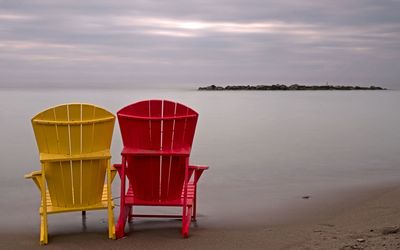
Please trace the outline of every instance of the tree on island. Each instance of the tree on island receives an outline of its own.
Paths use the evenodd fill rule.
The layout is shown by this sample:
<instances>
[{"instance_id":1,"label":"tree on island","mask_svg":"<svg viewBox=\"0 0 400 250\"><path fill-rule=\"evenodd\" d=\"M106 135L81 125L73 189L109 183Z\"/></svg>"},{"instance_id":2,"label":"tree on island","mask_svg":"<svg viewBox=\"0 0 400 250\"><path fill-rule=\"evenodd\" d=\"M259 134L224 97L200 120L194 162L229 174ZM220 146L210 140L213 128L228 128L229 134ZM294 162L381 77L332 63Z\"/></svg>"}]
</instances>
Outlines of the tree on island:
<instances>
[{"instance_id":1,"label":"tree on island","mask_svg":"<svg viewBox=\"0 0 400 250\"><path fill-rule=\"evenodd\" d=\"M345 85L328 85L328 81L326 85L307 85L293 84L288 86L283 84L263 85L228 85L224 87L221 86L211 85L204 87L199 87L198 90L387 90L386 88L378 87L373 85L369 87L365 87Z\"/></svg>"}]
</instances>

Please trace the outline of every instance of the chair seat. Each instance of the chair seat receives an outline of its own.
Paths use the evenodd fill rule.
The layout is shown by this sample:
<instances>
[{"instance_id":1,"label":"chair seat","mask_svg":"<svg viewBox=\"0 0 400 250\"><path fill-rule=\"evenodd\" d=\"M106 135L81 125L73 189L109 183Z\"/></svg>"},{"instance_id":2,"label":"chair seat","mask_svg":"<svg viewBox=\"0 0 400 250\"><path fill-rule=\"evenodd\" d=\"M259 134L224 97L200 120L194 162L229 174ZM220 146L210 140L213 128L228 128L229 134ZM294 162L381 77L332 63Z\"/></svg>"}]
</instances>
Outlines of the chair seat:
<instances>
[{"instance_id":1,"label":"chair seat","mask_svg":"<svg viewBox=\"0 0 400 250\"><path fill-rule=\"evenodd\" d=\"M48 189L46 192L47 206L47 213L49 214L54 213L67 212L82 211L91 210L106 209L108 208L107 197L107 185L105 184L103 188L102 199L99 203L87 206L83 206L77 207L76 206L72 207L65 207L53 206L52 203ZM40 214L44 213L43 212L43 207L41 206L39 210ZM112 201L112 207L114 207L114 203Z\"/></svg>"},{"instance_id":2,"label":"chair seat","mask_svg":"<svg viewBox=\"0 0 400 250\"><path fill-rule=\"evenodd\" d=\"M136 197L134 197L132 186L130 185L126 195L125 197L126 199L126 204L134 205L149 206L183 206L184 204L184 191L182 190L181 198L180 199L165 201L160 201L154 200L156 201L143 200ZM193 204L194 199L195 195L195 185L194 183L190 183L188 184L187 195L187 206L192 206Z\"/></svg>"}]
</instances>

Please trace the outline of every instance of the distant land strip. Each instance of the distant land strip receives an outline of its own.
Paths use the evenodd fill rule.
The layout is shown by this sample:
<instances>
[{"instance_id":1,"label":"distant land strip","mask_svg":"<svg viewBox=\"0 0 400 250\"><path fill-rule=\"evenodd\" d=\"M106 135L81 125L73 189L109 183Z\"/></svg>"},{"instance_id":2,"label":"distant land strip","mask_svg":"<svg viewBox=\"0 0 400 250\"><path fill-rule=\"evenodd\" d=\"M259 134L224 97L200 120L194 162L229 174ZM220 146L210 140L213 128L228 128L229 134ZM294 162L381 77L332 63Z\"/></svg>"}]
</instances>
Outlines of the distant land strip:
<instances>
[{"instance_id":1,"label":"distant land strip","mask_svg":"<svg viewBox=\"0 0 400 250\"><path fill-rule=\"evenodd\" d=\"M205 91L212 91L217 90L215 91L226 90L264 90L268 91L273 90L388 90L385 88L375 86L365 87L356 86L342 85L304 85L294 84L290 85L278 84L273 85L228 85L224 87L221 86L211 85L204 87L199 87L198 90Z\"/></svg>"}]
</instances>

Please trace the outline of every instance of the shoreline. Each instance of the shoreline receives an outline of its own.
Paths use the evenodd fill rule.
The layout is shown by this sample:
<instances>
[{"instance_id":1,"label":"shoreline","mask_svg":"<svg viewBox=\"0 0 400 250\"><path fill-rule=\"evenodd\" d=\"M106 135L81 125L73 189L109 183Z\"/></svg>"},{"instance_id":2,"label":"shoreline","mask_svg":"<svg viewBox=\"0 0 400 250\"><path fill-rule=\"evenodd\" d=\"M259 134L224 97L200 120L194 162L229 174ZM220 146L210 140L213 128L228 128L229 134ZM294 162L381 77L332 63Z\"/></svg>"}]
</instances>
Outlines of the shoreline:
<instances>
[{"instance_id":1,"label":"shoreline","mask_svg":"<svg viewBox=\"0 0 400 250\"><path fill-rule=\"evenodd\" d=\"M331 211L321 210L326 208L311 209L307 215L304 211L298 210L302 217L300 220L291 220L278 224L269 224L247 225L232 227L221 225L217 227L208 227L202 216L197 222L192 225L189 239L182 239L179 233L180 221L172 220L140 220L130 225L130 231L128 237L115 241L107 239L105 227L94 227L89 223L88 229L79 230L80 225L75 225L70 229L67 224L64 229L60 223L50 230L50 241L46 248L55 249L73 248L78 249L123 249L131 247L142 249L238 249L334 249L395 249L400 247L400 234L382 234L382 230L386 227L400 226L400 186L391 184L362 190L353 190L349 196L342 198L332 197L333 203ZM5 228L1 230L0 239L0 249L43 249L38 242L38 228L23 227L20 223L21 230L12 231ZM262 219L263 215L257 215Z\"/></svg>"}]
</instances>

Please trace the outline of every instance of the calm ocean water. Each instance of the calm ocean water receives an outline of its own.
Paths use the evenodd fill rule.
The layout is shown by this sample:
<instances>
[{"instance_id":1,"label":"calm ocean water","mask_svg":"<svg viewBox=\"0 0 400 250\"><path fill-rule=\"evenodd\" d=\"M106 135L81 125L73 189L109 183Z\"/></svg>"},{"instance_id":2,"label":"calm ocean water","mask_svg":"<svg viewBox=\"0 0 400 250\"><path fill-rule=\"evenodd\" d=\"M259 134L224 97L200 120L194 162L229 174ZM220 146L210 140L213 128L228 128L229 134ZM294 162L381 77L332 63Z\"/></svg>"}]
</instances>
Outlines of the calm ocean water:
<instances>
[{"instance_id":1,"label":"calm ocean water","mask_svg":"<svg viewBox=\"0 0 400 250\"><path fill-rule=\"evenodd\" d=\"M293 206L308 210L307 206L316 207L331 203L329 196L340 193L344 196L351 190L400 182L400 91L355 91L341 92L337 91L271 92L205 92L183 89L63 90L8 90L0 89L0 152L1 166L0 185L1 217L4 227L18 228L22 225L14 222L24 220L24 230L38 234L39 217L37 212L39 203L39 194L31 181L23 179L23 175L39 168L38 155L30 120L37 112L54 105L70 102L84 102L96 104L114 112L126 105L144 99L169 99L184 103L198 111L200 115L191 158L191 163L211 165L200 182L199 199L200 226L221 226L233 223L279 222L278 213L286 217L295 213ZM64 215L50 220L50 230L62 231L58 225L69 225L74 228L74 220L79 220L80 216L77 212L73 218ZM116 125L112 146L113 157L112 162L119 162L121 142L118 125ZM105 213L98 212L89 219L89 227L107 228L104 222ZM113 196L119 197L118 180L114 185ZM309 200L300 199L304 195L311 195ZM118 207L114 213L118 217Z\"/></svg>"}]
</instances>

